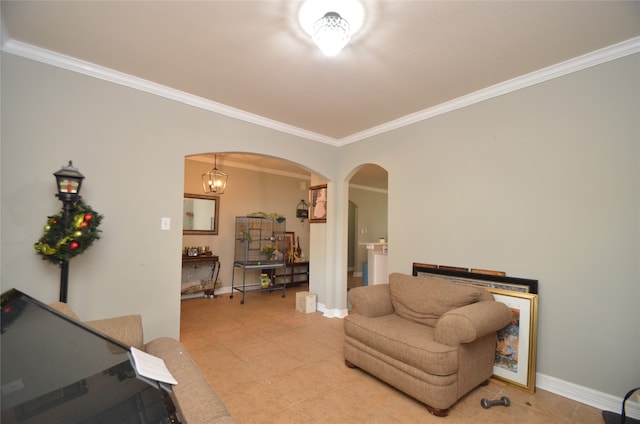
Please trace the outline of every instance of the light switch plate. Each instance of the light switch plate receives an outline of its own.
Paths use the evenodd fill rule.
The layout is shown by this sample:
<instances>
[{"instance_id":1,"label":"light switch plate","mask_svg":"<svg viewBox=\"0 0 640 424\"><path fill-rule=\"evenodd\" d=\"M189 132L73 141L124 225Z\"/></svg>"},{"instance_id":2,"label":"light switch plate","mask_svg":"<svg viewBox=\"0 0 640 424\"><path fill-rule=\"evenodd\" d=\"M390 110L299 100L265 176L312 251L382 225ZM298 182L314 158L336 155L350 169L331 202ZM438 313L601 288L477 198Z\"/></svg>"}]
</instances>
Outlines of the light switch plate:
<instances>
[{"instance_id":1,"label":"light switch plate","mask_svg":"<svg viewBox=\"0 0 640 424\"><path fill-rule=\"evenodd\" d=\"M168 217L162 217L161 220L161 230L170 230L171 226L171 219Z\"/></svg>"}]
</instances>

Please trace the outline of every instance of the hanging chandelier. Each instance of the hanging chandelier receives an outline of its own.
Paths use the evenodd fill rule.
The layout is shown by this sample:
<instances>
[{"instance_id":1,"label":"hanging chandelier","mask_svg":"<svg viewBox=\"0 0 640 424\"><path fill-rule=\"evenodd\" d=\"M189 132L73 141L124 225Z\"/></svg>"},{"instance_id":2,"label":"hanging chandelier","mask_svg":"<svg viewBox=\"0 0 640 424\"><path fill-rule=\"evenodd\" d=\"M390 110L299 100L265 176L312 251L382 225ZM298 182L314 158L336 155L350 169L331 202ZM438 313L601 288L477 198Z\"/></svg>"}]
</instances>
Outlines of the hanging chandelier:
<instances>
[{"instance_id":1,"label":"hanging chandelier","mask_svg":"<svg viewBox=\"0 0 640 424\"><path fill-rule=\"evenodd\" d=\"M213 169L206 173L202 174L202 178L203 188L205 193L218 194L223 194L225 190L228 178L228 174L225 173L217 169L217 155L214 155L214 165Z\"/></svg>"}]
</instances>

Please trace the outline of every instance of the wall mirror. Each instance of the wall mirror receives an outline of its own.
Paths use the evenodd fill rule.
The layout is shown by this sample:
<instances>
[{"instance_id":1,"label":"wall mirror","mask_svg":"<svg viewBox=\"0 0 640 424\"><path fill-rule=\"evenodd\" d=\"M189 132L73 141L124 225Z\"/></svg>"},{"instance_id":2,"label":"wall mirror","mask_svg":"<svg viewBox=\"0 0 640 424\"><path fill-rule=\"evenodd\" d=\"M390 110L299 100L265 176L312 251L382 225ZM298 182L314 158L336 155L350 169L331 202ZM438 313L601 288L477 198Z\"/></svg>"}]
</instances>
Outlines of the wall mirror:
<instances>
[{"instance_id":1,"label":"wall mirror","mask_svg":"<svg viewBox=\"0 0 640 424\"><path fill-rule=\"evenodd\" d=\"M219 204L220 201L218 196L208 196L189 194L185 193L183 201L183 234L188 235L200 234L207 235L218 235Z\"/></svg>"}]
</instances>

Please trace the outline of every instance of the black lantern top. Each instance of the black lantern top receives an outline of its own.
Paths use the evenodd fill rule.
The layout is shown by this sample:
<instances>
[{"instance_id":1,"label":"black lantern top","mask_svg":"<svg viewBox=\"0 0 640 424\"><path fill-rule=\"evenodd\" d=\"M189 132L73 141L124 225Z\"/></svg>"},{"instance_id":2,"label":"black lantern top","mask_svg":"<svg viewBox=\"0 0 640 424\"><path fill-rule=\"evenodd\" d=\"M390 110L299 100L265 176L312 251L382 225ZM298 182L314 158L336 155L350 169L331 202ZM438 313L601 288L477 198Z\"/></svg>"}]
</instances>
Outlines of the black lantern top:
<instances>
[{"instance_id":1,"label":"black lantern top","mask_svg":"<svg viewBox=\"0 0 640 424\"><path fill-rule=\"evenodd\" d=\"M62 201L76 201L81 198L79 194L84 176L79 172L77 168L73 167L72 161L69 161L69 164L53 174L56 178L57 182L58 192L57 197Z\"/></svg>"},{"instance_id":2,"label":"black lantern top","mask_svg":"<svg viewBox=\"0 0 640 424\"><path fill-rule=\"evenodd\" d=\"M303 198L297 206L296 211L296 217L300 219L302 223L306 219L308 219L308 214L309 206L307 202L306 203L304 199Z\"/></svg>"}]
</instances>

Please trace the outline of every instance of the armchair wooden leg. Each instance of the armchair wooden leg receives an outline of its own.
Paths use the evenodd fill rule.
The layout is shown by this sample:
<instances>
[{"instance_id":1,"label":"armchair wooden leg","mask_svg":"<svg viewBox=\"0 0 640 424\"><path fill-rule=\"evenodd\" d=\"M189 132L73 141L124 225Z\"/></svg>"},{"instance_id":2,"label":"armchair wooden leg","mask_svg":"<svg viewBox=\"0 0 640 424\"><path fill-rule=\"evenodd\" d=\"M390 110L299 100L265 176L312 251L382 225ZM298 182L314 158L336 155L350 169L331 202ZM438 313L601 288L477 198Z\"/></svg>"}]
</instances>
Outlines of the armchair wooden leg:
<instances>
[{"instance_id":1,"label":"armchair wooden leg","mask_svg":"<svg viewBox=\"0 0 640 424\"><path fill-rule=\"evenodd\" d=\"M447 409L441 409L435 408L425 404L426 409L430 412L429 413L435 416L440 417L444 417L448 416L449 411L448 407Z\"/></svg>"},{"instance_id":2,"label":"armchair wooden leg","mask_svg":"<svg viewBox=\"0 0 640 424\"><path fill-rule=\"evenodd\" d=\"M356 368L358 367L349 361L345 359L344 361L346 366L349 368Z\"/></svg>"}]
</instances>

